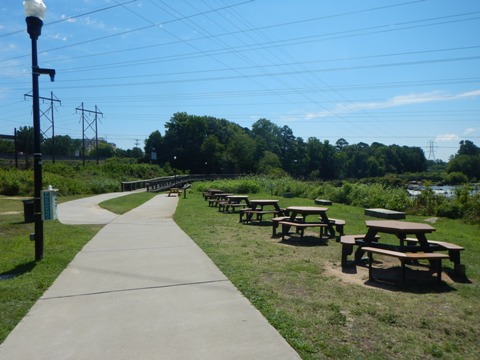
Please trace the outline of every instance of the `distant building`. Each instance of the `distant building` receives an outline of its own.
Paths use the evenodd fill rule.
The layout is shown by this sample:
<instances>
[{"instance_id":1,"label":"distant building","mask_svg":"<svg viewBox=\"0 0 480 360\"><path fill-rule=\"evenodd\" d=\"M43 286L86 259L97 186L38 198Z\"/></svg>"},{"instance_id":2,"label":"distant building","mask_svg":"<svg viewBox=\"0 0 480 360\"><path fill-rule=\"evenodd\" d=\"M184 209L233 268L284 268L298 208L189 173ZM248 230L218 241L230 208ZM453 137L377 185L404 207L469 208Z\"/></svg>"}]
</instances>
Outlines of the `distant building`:
<instances>
[{"instance_id":1,"label":"distant building","mask_svg":"<svg viewBox=\"0 0 480 360\"><path fill-rule=\"evenodd\" d=\"M8 135L0 134L0 140L4 140L14 142L15 140L15 136L13 135Z\"/></svg>"}]
</instances>

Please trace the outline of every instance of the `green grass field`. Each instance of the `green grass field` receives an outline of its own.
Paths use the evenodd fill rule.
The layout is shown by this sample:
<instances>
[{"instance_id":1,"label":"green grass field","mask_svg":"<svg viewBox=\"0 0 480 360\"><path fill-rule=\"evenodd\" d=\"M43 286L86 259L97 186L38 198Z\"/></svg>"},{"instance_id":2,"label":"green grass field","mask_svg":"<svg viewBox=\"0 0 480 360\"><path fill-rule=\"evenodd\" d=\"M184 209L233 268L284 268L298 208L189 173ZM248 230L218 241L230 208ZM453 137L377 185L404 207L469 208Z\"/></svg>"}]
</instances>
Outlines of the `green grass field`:
<instances>
[{"instance_id":1,"label":"green grass field","mask_svg":"<svg viewBox=\"0 0 480 360\"><path fill-rule=\"evenodd\" d=\"M407 282L404 286L390 283L369 283L365 266L352 267L343 271L340 263L341 245L334 240L318 241L318 234L307 236L304 242L292 240L282 243L279 237L272 238L271 222L259 224L239 224L239 214L221 213L215 208L209 208L200 193L190 191L186 199L180 198L174 221L202 248L233 283L264 315L299 353L305 359L477 359L479 352L480 288L479 227L452 220L438 219L433 225L437 230L431 238L457 243L467 248L462 254L462 263L466 264L467 278L453 277L451 262L444 261L444 282L439 286L421 269L407 272ZM34 247L28 236L33 230L33 224L24 224L22 206L20 199L0 198L0 343L90 238L99 230L100 226L74 226L62 225L57 221L45 222L45 258L39 262L34 261ZM365 216L361 208L335 204L329 207L328 216L346 220L346 234L366 233ZM155 195L139 193L111 200L101 205L119 213L124 213ZM314 205L312 200L293 198L280 198L280 206L299 205ZM398 275L399 263L392 261L385 264ZM406 220L424 222L424 217L408 216ZM251 194L250 198L271 198L266 194ZM392 271L385 269L385 275Z\"/></svg>"},{"instance_id":2,"label":"green grass field","mask_svg":"<svg viewBox=\"0 0 480 360\"><path fill-rule=\"evenodd\" d=\"M221 213L207 205L200 194L190 193L187 199L181 199L174 219L210 257L226 275L251 301L305 359L404 359L408 358L475 359L480 352L478 323L480 319L479 257L478 226L465 225L458 221L438 219L433 225L437 230L433 238L463 245L467 249L462 254L462 262L466 264L467 279L453 276L451 261L444 261L444 282L438 287L433 277L425 275L424 269L408 271L406 285L389 282L369 283L366 266L351 267L342 272L341 263L341 245L334 240L318 241L318 232L301 243L295 240L282 243L280 237L272 238L272 223L256 224L239 224L239 214ZM345 233L350 234L366 233L364 209L334 204L327 210L330 217L346 220ZM313 201L299 198L287 199L281 198L280 207L292 205L313 205ZM399 275L399 261L392 260L388 265ZM407 221L423 222L426 218L408 216ZM250 198L270 198L265 194L253 194Z\"/></svg>"}]
</instances>

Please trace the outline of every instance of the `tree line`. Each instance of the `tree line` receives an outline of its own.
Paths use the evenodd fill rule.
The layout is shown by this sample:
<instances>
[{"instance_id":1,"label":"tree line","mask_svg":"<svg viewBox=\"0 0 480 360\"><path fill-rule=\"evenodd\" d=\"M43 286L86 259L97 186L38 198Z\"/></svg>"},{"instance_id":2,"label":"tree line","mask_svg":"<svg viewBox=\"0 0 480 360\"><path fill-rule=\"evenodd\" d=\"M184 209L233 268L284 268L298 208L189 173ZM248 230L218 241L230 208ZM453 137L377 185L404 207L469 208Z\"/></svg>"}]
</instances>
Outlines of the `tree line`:
<instances>
[{"instance_id":1,"label":"tree line","mask_svg":"<svg viewBox=\"0 0 480 360\"><path fill-rule=\"evenodd\" d=\"M339 138L334 145L327 140L322 141L313 136L305 140L294 135L292 129L287 126L280 127L267 119L259 119L250 128L242 127L230 121L209 116L190 115L184 112L179 112L174 114L165 125L164 135L159 130L153 131L145 141L143 150L137 147L129 150L116 149L104 141L99 141L98 145L88 149L87 155L93 157L98 155L103 158L118 157L134 158L139 162L156 164L167 169L175 169L188 173L249 174L288 175L303 179L321 179L326 180L355 178L380 177L391 174L419 173L438 167L447 172L451 182L465 182L480 179L480 149L469 140L461 141L458 153L446 164L441 161L432 162L427 160L422 148L396 145L386 145L376 142L369 144L362 142L350 145L346 139ZM71 156L77 155L82 150L82 141L65 135L42 141L43 153L49 155L53 154ZM33 148L32 128L24 127L18 131L18 151L27 152ZM0 141L0 152L9 152L5 141Z\"/></svg>"},{"instance_id":2,"label":"tree line","mask_svg":"<svg viewBox=\"0 0 480 360\"><path fill-rule=\"evenodd\" d=\"M280 127L266 119L260 119L253 124L251 128L243 128L232 122L207 116L198 116L180 112L175 114L165 125L164 136L158 131L153 132L145 142L145 152L148 159L161 165L167 163L180 170L188 170L194 173L227 173L288 174L298 178L327 180L336 179L372 177L383 176L388 173L420 172L426 170L427 162L422 148L392 145L358 143L350 145L345 139L340 139L333 145L327 140L322 141L315 137L310 137L306 140L295 136L291 128L287 126Z\"/></svg>"}]
</instances>

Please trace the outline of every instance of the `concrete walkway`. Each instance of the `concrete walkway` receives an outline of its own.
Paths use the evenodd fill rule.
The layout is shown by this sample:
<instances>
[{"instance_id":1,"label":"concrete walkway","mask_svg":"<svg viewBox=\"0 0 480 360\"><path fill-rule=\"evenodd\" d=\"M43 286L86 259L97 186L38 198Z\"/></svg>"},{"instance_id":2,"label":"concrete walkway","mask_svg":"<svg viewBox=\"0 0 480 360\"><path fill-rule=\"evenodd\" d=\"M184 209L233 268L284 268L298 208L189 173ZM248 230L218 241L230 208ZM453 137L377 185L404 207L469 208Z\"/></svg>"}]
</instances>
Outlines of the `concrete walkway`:
<instances>
[{"instance_id":1,"label":"concrete walkway","mask_svg":"<svg viewBox=\"0 0 480 360\"><path fill-rule=\"evenodd\" d=\"M108 193L76 200L68 202L58 205L58 218L61 223L66 224L108 224L119 216L98 206L101 202L118 197L132 194L128 192L118 192L116 193Z\"/></svg>"},{"instance_id":2,"label":"concrete walkway","mask_svg":"<svg viewBox=\"0 0 480 360\"><path fill-rule=\"evenodd\" d=\"M171 219L179 199L161 194L138 208L123 215L110 218L104 213L106 225L82 250L0 346L0 360L38 359L74 359L210 359L299 359L298 355L265 319L231 283L196 245ZM81 202L77 202L77 212L74 204L59 207L59 219L66 219L65 208L75 213L81 223L94 213L80 211ZM97 198L86 202L91 203L101 199Z\"/></svg>"}]
</instances>

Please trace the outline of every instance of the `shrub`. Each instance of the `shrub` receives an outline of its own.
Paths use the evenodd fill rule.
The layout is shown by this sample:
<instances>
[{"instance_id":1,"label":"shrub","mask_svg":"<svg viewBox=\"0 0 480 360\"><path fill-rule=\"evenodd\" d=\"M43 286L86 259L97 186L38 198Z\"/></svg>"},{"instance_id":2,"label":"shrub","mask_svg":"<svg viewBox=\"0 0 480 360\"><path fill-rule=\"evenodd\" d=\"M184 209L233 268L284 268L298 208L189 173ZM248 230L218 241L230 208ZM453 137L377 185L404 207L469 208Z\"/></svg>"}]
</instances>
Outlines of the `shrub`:
<instances>
[{"instance_id":1,"label":"shrub","mask_svg":"<svg viewBox=\"0 0 480 360\"><path fill-rule=\"evenodd\" d=\"M457 203L453 201L446 201L442 203L441 203L438 207L436 215L453 219L461 218L463 216L463 212L460 205Z\"/></svg>"},{"instance_id":2,"label":"shrub","mask_svg":"<svg viewBox=\"0 0 480 360\"><path fill-rule=\"evenodd\" d=\"M10 170L0 170L0 194L11 196L19 196L17 195L25 196L33 194L33 172L30 170L22 170L12 169Z\"/></svg>"},{"instance_id":3,"label":"shrub","mask_svg":"<svg viewBox=\"0 0 480 360\"><path fill-rule=\"evenodd\" d=\"M469 180L467 176L463 173L459 172L451 172L446 175L444 179L445 183L448 184L452 185L465 184L469 182Z\"/></svg>"}]
</instances>

